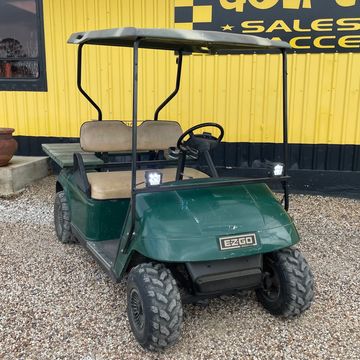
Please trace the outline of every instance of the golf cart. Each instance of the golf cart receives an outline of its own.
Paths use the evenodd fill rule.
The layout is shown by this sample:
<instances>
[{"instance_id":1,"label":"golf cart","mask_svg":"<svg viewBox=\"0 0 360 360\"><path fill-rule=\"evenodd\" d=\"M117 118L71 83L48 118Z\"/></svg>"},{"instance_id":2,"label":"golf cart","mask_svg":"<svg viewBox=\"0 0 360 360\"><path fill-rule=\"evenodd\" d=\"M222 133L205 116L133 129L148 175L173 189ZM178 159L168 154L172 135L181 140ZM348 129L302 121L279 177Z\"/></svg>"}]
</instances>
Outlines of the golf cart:
<instances>
[{"instance_id":1,"label":"golf cart","mask_svg":"<svg viewBox=\"0 0 360 360\"><path fill-rule=\"evenodd\" d=\"M224 294L234 294L244 290L255 289L258 299L271 314L294 318L310 307L313 297L313 278L310 268L298 249L293 247L300 239L292 219L287 214L289 199L287 168L287 88L286 51L289 47L288 43L251 36L207 31L191 31L185 30L120 28L116 29L74 33L67 42L78 45L78 74L77 83L79 90L98 112L98 120L84 122L80 130L80 144L83 151L74 153L72 167L62 169L57 179L54 211L56 234L61 243L80 242L116 282L127 276L127 308L130 325L136 339L145 349L158 350L171 345L178 339L183 317L182 302L192 303ZM280 51L283 61L283 162L269 166L269 176L261 178L221 178L211 156L223 138L224 128L217 123L201 123L183 132L177 121L159 120L159 113L179 91L183 56L195 53L224 54L247 50ZM124 46L133 48L133 113L131 121L103 120L101 109L82 87L82 51L84 45ZM170 50L177 55L177 76L175 89L156 110L153 120L138 121L138 54L140 48ZM283 205L274 195L266 183L281 183L284 194ZM88 165L84 159L84 153L94 153L99 161Z\"/></svg>"}]
</instances>

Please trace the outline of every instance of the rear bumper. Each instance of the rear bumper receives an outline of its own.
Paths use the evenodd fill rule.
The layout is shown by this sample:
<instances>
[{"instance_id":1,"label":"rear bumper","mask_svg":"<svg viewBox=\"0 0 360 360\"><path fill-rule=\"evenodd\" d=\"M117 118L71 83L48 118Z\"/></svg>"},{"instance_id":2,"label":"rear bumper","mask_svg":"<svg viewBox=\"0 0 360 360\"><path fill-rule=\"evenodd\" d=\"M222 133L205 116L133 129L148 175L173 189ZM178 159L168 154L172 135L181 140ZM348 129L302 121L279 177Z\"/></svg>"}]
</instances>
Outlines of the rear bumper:
<instances>
[{"instance_id":1,"label":"rear bumper","mask_svg":"<svg viewBox=\"0 0 360 360\"><path fill-rule=\"evenodd\" d=\"M192 280L194 293L197 295L211 295L233 291L251 289L259 287L261 285L262 277L262 269L263 259L262 254L250 256L232 259L212 261L196 262L190 262L186 263L186 267Z\"/></svg>"}]
</instances>

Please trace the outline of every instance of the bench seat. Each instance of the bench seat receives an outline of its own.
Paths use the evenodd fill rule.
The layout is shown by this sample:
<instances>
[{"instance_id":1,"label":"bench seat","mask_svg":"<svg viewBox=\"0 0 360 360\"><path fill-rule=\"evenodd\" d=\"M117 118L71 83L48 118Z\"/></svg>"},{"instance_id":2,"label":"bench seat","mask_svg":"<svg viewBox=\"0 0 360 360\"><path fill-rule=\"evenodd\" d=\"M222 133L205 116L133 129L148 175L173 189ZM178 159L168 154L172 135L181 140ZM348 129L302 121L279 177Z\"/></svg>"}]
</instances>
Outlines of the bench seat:
<instances>
[{"instance_id":1,"label":"bench seat","mask_svg":"<svg viewBox=\"0 0 360 360\"><path fill-rule=\"evenodd\" d=\"M131 171L115 171L113 172L91 172L87 173L88 180L91 188L91 198L98 200L125 198L131 198ZM176 172L177 168L167 168L163 169L158 169L154 170L163 173L163 183L168 182L175 181ZM195 178L207 178L208 175L198 170L191 168L185 168L184 173L184 179ZM151 169L145 170L138 170L136 183L138 184L137 188L141 188L145 187L145 171L151 171Z\"/></svg>"}]
</instances>

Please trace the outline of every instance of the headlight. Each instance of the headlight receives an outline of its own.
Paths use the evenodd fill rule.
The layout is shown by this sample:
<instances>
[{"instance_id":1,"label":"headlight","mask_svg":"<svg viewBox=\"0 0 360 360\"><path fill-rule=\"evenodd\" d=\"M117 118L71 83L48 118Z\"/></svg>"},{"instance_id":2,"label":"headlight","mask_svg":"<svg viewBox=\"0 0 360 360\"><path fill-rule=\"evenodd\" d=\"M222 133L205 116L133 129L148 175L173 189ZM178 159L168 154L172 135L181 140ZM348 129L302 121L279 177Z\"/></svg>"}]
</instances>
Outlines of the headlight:
<instances>
[{"instance_id":1,"label":"headlight","mask_svg":"<svg viewBox=\"0 0 360 360\"><path fill-rule=\"evenodd\" d=\"M152 186L156 186L161 184L162 182L162 178L163 174L161 172L157 171L145 171L145 182L147 187Z\"/></svg>"},{"instance_id":2,"label":"headlight","mask_svg":"<svg viewBox=\"0 0 360 360\"><path fill-rule=\"evenodd\" d=\"M274 165L273 163L272 173L271 175L275 177L279 176L283 176L284 174L284 164L280 163L275 163Z\"/></svg>"}]
</instances>

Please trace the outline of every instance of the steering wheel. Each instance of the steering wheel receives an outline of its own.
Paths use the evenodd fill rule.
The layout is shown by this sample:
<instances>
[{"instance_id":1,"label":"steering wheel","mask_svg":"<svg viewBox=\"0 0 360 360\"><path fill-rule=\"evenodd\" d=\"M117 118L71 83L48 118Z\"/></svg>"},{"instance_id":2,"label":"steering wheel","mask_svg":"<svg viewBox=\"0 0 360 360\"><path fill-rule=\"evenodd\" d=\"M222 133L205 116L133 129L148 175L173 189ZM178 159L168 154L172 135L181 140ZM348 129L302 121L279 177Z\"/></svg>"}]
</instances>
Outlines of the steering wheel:
<instances>
[{"instance_id":1,"label":"steering wheel","mask_svg":"<svg viewBox=\"0 0 360 360\"><path fill-rule=\"evenodd\" d=\"M220 143L223 138L224 134L224 130L222 126L216 123L208 122L206 123L202 123L194 126L185 131L179 138L177 142L177 146L181 151L185 152L189 152L194 155L208 151L214 148ZM214 137L211 133L205 132L202 134L194 134L193 132L198 129L207 127L214 127L221 131L219 137ZM187 135L190 138L185 141L184 140Z\"/></svg>"}]
</instances>

